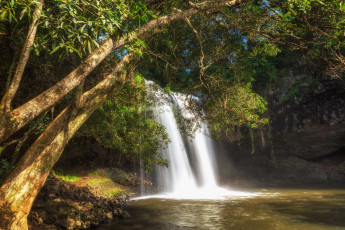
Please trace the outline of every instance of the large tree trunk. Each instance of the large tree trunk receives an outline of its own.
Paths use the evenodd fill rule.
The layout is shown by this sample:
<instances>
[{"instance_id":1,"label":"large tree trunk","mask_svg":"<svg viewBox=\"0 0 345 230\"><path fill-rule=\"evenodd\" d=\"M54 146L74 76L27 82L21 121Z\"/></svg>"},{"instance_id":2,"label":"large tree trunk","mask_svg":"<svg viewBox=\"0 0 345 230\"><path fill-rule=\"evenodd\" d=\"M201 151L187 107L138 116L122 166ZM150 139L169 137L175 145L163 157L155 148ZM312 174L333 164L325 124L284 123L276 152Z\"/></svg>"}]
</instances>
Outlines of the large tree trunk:
<instances>
[{"instance_id":1,"label":"large tree trunk","mask_svg":"<svg viewBox=\"0 0 345 230\"><path fill-rule=\"evenodd\" d=\"M117 40L107 38L94 52L90 54L86 60L62 80L36 97L17 108L11 113L5 116L0 113L0 145L13 134L29 122L56 103L72 90L83 82L88 75L110 52L119 48L127 42L133 41L136 37L142 37L153 29L170 23L174 21L184 19L204 10L215 9L223 7L231 7L246 0L222 0L220 1L206 1L202 3L195 4L193 8L184 11L180 11L172 14L160 17L149 22L131 33L124 36Z\"/></svg>"},{"instance_id":2,"label":"large tree trunk","mask_svg":"<svg viewBox=\"0 0 345 230\"><path fill-rule=\"evenodd\" d=\"M120 72L133 56L128 54L117 66L113 73L93 88L85 93L72 105L68 107L51 123L40 137L30 147L4 182L0 189L0 229L21 230L28 229L27 224L27 217L35 199L45 182L48 175L60 156L66 145L80 127L97 108L105 101L108 96L112 95L122 87L125 80L125 75Z\"/></svg>"},{"instance_id":3,"label":"large tree trunk","mask_svg":"<svg viewBox=\"0 0 345 230\"><path fill-rule=\"evenodd\" d=\"M27 217L35 199L43 185L52 168L59 158L65 146L75 132L88 117L91 114L92 110L80 111L73 115L74 109L70 106L57 118L28 150L18 163L15 169L5 181L0 190L0 214L1 218L0 223L0 228L3 229L20 230L27 229Z\"/></svg>"}]
</instances>

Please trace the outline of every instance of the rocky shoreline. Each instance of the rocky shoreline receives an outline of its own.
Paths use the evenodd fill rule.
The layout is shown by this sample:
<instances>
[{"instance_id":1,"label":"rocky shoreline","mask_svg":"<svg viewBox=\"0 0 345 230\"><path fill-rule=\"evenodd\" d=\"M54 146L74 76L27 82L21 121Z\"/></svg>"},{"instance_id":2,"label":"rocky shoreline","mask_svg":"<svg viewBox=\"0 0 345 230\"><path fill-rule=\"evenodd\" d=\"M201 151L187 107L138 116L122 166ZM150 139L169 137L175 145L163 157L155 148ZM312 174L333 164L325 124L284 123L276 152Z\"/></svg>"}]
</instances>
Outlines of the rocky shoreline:
<instances>
[{"instance_id":1,"label":"rocky shoreline","mask_svg":"<svg viewBox=\"0 0 345 230\"><path fill-rule=\"evenodd\" d=\"M63 229L71 230L72 229L88 229L96 228L99 224L107 223L121 219L128 218L129 214L123 210L129 197L127 194L119 196L112 195L106 196L99 190L87 185L85 186L77 186L71 183L62 180L54 176L50 175L46 183L36 200L29 216L30 229L40 229L44 230Z\"/></svg>"}]
</instances>

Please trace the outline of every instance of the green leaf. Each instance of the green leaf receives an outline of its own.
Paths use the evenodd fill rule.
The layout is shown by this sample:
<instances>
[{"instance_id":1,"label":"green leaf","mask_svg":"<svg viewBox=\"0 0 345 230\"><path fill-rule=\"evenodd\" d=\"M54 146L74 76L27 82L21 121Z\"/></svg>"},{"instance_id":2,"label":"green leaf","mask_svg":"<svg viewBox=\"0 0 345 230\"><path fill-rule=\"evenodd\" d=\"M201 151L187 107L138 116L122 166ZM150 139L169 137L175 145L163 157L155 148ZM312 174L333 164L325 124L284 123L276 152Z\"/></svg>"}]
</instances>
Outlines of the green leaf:
<instances>
[{"instance_id":1,"label":"green leaf","mask_svg":"<svg viewBox=\"0 0 345 230\"><path fill-rule=\"evenodd\" d=\"M83 32L87 24L85 24L81 27L80 32Z\"/></svg>"},{"instance_id":2,"label":"green leaf","mask_svg":"<svg viewBox=\"0 0 345 230\"><path fill-rule=\"evenodd\" d=\"M113 34L113 27L111 23L109 23L108 26L108 32L111 34Z\"/></svg>"},{"instance_id":3,"label":"green leaf","mask_svg":"<svg viewBox=\"0 0 345 230\"><path fill-rule=\"evenodd\" d=\"M1 20L5 19L7 15L7 11L5 10L1 13L0 18Z\"/></svg>"},{"instance_id":4,"label":"green leaf","mask_svg":"<svg viewBox=\"0 0 345 230\"><path fill-rule=\"evenodd\" d=\"M99 45L95 40L92 40L93 43L98 49Z\"/></svg>"},{"instance_id":5,"label":"green leaf","mask_svg":"<svg viewBox=\"0 0 345 230\"><path fill-rule=\"evenodd\" d=\"M86 42L88 43L88 50L90 54L92 52L91 45L90 41Z\"/></svg>"},{"instance_id":6,"label":"green leaf","mask_svg":"<svg viewBox=\"0 0 345 230\"><path fill-rule=\"evenodd\" d=\"M60 50L60 46L58 46L54 48L50 53L51 54L55 53L59 48Z\"/></svg>"},{"instance_id":7,"label":"green leaf","mask_svg":"<svg viewBox=\"0 0 345 230\"><path fill-rule=\"evenodd\" d=\"M12 18L13 16L11 12L9 12L9 22L11 23L12 22Z\"/></svg>"},{"instance_id":8,"label":"green leaf","mask_svg":"<svg viewBox=\"0 0 345 230\"><path fill-rule=\"evenodd\" d=\"M24 16L27 10L27 8L26 8L21 12L20 17L20 19L21 21Z\"/></svg>"}]
</instances>

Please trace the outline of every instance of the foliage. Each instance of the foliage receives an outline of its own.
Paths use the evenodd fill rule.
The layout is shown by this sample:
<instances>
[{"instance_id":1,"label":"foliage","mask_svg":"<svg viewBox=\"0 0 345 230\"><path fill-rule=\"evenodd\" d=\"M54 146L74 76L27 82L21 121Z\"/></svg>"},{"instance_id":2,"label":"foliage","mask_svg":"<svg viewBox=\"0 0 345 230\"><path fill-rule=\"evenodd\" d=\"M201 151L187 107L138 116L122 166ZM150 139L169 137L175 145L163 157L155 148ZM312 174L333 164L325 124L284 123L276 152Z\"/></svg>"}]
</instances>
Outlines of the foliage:
<instances>
[{"instance_id":1,"label":"foliage","mask_svg":"<svg viewBox=\"0 0 345 230\"><path fill-rule=\"evenodd\" d=\"M295 81L293 85L291 86L283 97L282 100L284 101L288 101L300 96L300 92L302 85L306 85L309 88L313 90L317 89L318 85L319 87L319 82L315 79L313 79L307 76L304 77Z\"/></svg>"},{"instance_id":2,"label":"foliage","mask_svg":"<svg viewBox=\"0 0 345 230\"><path fill-rule=\"evenodd\" d=\"M280 52L280 47L259 37L255 38L251 42L247 41L251 35L234 27L230 30L227 26L220 26L216 23L212 23L208 20L199 16L190 19L193 28L198 32L197 36L191 32L192 29L183 22L177 23L163 31L163 35L153 35L147 43L147 50L145 58L139 67L139 71L149 78L160 81L162 85L169 85L169 91L178 91L199 97L198 101L190 100L185 103L191 112L207 121L211 128L212 134L218 137L235 129L240 131L244 127L255 129L266 124L268 120L264 115L267 103L252 89L253 82L258 87L264 88L274 77L276 71L275 66L270 60ZM240 10L230 13L234 21L241 17ZM247 30L252 29L257 25L253 24L253 26L247 25ZM223 15L217 19L224 18L223 22L227 22Z\"/></svg>"},{"instance_id":3,"label":"foliage","mask_svg":"<svg viewBox=\"0 0 345 230\"><path fill-rule=\"evenodd\" d=\"M273 42L277 42L288 45L294 49L299 50L309 57L309 64L322 65L327 69L329 74L333 76L342 77L342 73L344 68L344 62L345 36L344 32L345 28L345 24L344 20L345 12L343 6L343 1L337 0L333 1L315 0L295 0L291 1L271 1L271 21L274 21L274 27L269 30L265 30L270 33L265 35L268 38Z\"/></svg>"},{"instance_id":4,"label":"foliage","mask_svg":"<svg viewBox=\"0 0 345 230\"><path fill-rule=\"evenodd\" d=\"M218 136L224 133L231 139L231 135L235 132L240 132L242 127L248 127L250 130L258 128L268 123L268 119L264 116L263 116L266 109L267 102L262 98L251 90L250 84L241 86L239 85L228 87L224 91L224 95L218 98L218 100L209 105L207 111L209 115L208 119L214 135Z\"/></svg>"},{"instance_id":5,"label":"foliage","mask_svg":"<svg viewBox=\"0 0 345 230\"><path fill-rule=\"evenodd\" d=\"M170 97L172 92L170 86L168 85L167 84L164 88L164 90Z\"/></svg>"},{"instance_id":6,"label":"foliage","mask_svg":"<svg viewBox=\"0 0 345 230\"><path fill-rule=\"evenodd\" d=\"M134 29L137 24L140 26L155 16L153 11L148 9L144 1L104 0L96 0L98 1L86 0L71 1L69 0L45 0L39 24L39 29L34 46L35 53L38 55L42 52L53 54L57 52L60 60L67 57L68 55L75 54L81 57L97 48L104 37L111 36L118 38L124 34ZM9 1L0 1L0 33L11 34L13 39L21 38L32 17L33 9L40 3L35 0L13 0Z\"/></svg>"},{"instance_id":7,"label":"foliage","mask_svg":"<svg viewBox=\"0 0 345 230\"><path fill-rule=\"evenodd\" d=\"M51 123L51 118L50 118L45 114L43 114L37 119L31 122L30 123L30 129L32 129L36 135L40 134L45 130L49 123L50 121Z\"/></svg>"},{"instance_id":8,"label":"foliage","mask_svg":"<svg viewBox=\"0 0 345 230\"><path fill-rule=\"evenodd\" d=\"M135 76L136 81L126 84L122 90L114 97L106 101L91 117L87 123L83 126L79 135L83 135L95 137L97 141L107 148L117 148L123 155L129 159L144 159L145 163L145 169L150 172L152 164L158 164L167 165L167 162L160 157L158 149L167 143L168 137L163 126L158 124L150 118L146 117L146 108L144 99L145 95L145 83L139 75Z\"/></svg>"}]
</instances>

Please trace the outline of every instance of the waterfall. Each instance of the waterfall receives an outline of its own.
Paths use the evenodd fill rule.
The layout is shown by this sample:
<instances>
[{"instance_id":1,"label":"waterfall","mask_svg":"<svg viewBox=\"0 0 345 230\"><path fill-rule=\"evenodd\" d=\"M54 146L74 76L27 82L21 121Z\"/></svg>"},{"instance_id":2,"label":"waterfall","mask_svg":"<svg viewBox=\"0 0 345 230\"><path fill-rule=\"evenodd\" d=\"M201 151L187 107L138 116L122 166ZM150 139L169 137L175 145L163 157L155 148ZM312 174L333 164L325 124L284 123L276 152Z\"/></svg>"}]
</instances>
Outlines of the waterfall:
<instances>
[{"instance_id":1,"label":"waterfall","mask_svg":"<svg viewBox=\"0 0 345 230\"><path fill-rule=\"evenodd\" d=\"M171 141L165 149L161 149L162 158L169 160L169 167L157 167L158 181L162 194L148 197L160 197L178 199L222 199L234 195L235 193L218 186L213 145L212 141L208 135L208 129L206 124L201 121L201 128L197 130L193 139L184 141L183 136L178 128L177 121L173 109L174 105L178 107L184 117L190 118L194 115L188 112L184 105L186 98L184 94L173 93L174 103L166 93L152 82L146 80L146 83L149 93L153 94L161 103L154 108L154 115L157 122L164 125ZM191 168L191 162L195 166ZM193 158L193 162L189 161ZM240 194L236 192L236 195Z\"/></svg>"},{"instance_id":2,"label":"waterfall","mask_svg":"<svg viewBox=\"0 0 345 230\"><path fill-rule=\"evenodd\" d=\"M199 163L199 171L202 182L202 186L206 188L213 188L218 186L215 170L214 159L214 151L212 142L209 137L204 134L208 134L208 130L206 124L202 123L201 125L201 129L196 131L195 138L191 141L195 151L195 154Z\"/></svg>"},{"instance_id":3,"label":"waterfall","mask_svg":"<svg viewBox=\"0 0 345 230\"><path fill-rule=\"evenodd\" d=\"M161 107L156 108L155 113L157 121L163 125L164 125L171 141L168 145L166 149L162 149L161 152L162 156L169 161L169 168L161 167L159 168L160 174L160 183L163 187L163 191L167 192L171 192L176 194L180 194L187 190L189 191L193 191L197 188L195 176L193 174L191 169L190 164L181 134L178 128L174 115L171 104L164 103Z\"/></svg>"},{"instance_id":4,"label":"waterfall","mask_svg":"<svg viewBox=\"0 0 345 230\"><path fill-rule=\"evenodd\" d=\"M189 149L194 153L194 157L197 161L196 163L198 170L198 174L200 178L201 182L200 187L205 188L213 188L217 187L217 180L215 170L215 162L214 147L212 141L209 136L206 136L209 132L206 124L201 121L201 126L198 130L197 128L194 138L188 141ZM186 118L194 118L193 114L189 113L187 109L186 109L184 105L188 98L184 94L175 93L174 97L179 107L182 112L182 115Z\"/></svg>"}]
</instances>

